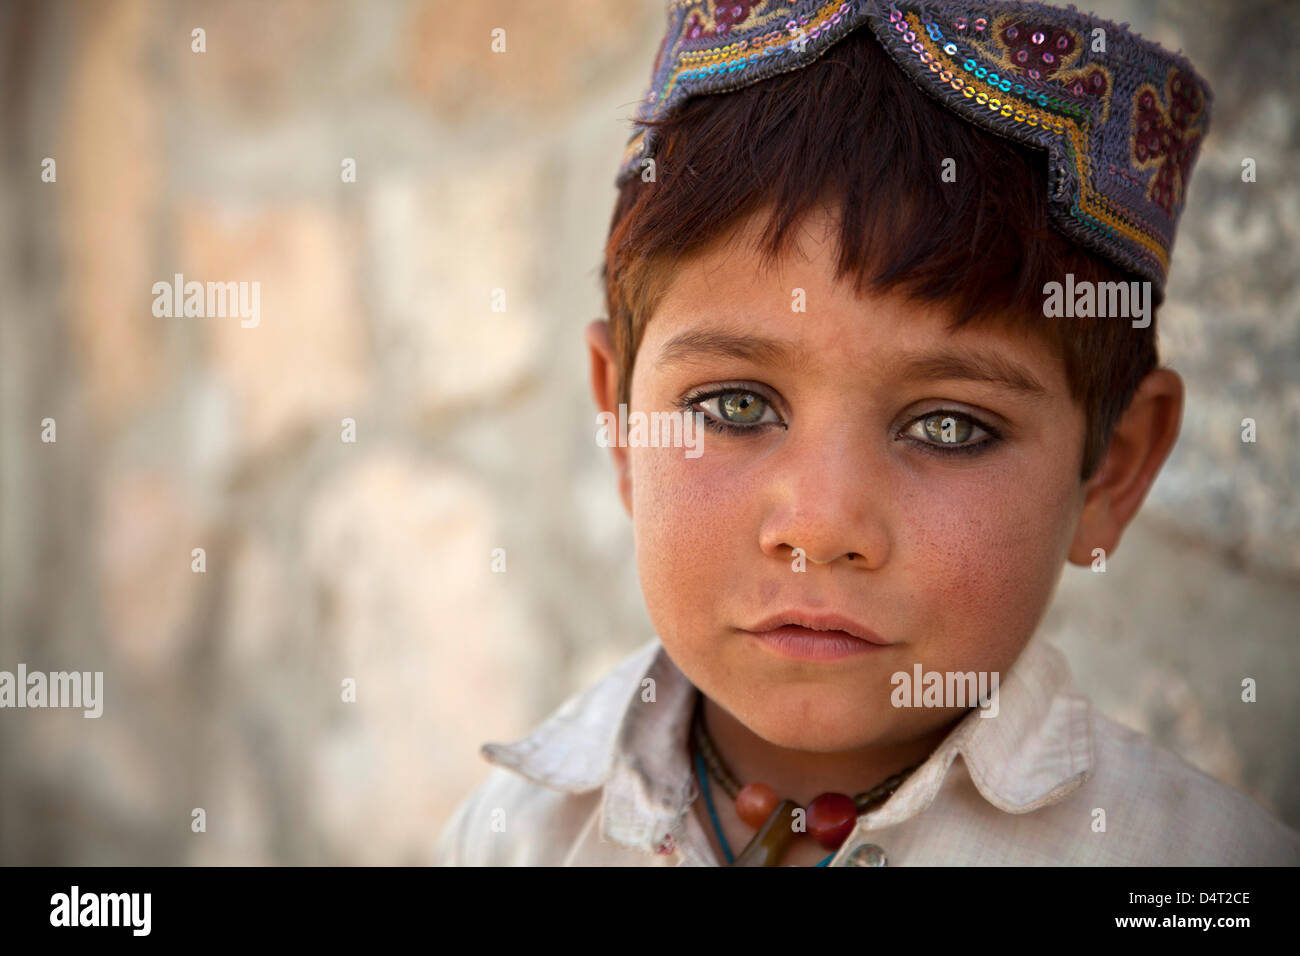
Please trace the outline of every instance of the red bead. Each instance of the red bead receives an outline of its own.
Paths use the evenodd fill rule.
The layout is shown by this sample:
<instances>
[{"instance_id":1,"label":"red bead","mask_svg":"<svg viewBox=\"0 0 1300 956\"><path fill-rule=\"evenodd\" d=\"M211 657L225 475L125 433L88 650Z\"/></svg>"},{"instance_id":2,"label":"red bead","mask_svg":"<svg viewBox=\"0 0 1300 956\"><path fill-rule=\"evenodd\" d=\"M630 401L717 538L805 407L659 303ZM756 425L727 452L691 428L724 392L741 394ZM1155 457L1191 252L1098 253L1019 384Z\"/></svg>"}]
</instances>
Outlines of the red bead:
<instances>
[{"instance_id":1,"label":"red bead","mask_svg":"<svg viewBox=\"0 0 1300 956\"><path fill-rule=\"evenodd\" d=\"M807 831L825 848L830 850L838 849L855 826L858 811L852 798L842 793L823 793L812 800L806 810Z\"/></svg>"},{"instance_id":2,"label":"red bead","mask_svg":"<svg viewBox=\"0 0 1300 956\"><path fill-rule=\"evenodd\" d=\"M776 807L779 801L773 789L763 783L752 783L743 787L738 793L735 800L735 808L740 818L750 826L757 828L763 825Z\"/></svg>"}]
</instances>

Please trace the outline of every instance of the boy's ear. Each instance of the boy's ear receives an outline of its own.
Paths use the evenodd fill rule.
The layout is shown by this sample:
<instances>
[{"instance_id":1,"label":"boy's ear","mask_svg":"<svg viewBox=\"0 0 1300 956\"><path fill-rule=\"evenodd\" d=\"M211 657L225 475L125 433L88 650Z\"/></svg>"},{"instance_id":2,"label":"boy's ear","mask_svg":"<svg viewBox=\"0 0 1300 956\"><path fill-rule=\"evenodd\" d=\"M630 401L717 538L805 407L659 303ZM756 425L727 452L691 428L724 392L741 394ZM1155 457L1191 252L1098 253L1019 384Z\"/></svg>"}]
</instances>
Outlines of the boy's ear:
<instances>
[{"instance_id":1,"label":"boy's ear","mask_svg":"<svg viewBox=\"0 0 1300 956\"><path fill-rule=\"evenodd\" d=\"M1184 398L1184 382L1172 369L1161 368L1150 373L1140 384L1130 404L1113 431L1108 448L1097 471L1085 486L1083 507L1069 553L1069 560L1076 565L1087 566L1093 562L1093 548L1103 548L1107 560L1113 555L1124 529L1140 507L1174 444L1180 430Z\"/></svg>"},{"instance_id":2,"label":"boy's ear","mask_svg":"<svg viewBox=\"0 0 1300 956\"><path fill-rule=\"evenodd\" d=\"M618 419L618 365L611 339L608 320L596 319L587 326L585 333L590 355L592 394L598 409L602 412L608 412ZM628 514L632 515L632 496L627 448L614 444L610 449L616 469L620 494Z\"/></svg>"}]
</instances>

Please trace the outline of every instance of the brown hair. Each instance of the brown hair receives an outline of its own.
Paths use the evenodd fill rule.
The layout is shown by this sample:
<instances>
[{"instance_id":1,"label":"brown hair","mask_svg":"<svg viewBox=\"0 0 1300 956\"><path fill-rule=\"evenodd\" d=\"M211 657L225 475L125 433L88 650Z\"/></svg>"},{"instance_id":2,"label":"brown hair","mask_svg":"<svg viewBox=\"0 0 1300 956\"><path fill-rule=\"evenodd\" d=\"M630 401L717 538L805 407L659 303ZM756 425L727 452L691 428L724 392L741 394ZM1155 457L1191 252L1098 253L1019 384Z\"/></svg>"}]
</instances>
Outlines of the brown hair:
<instances>
[{"instance_id":1,"label":"brown hair","mask_svg":"<svg viewBox=\"0 0 1300 956\"><path fill-rule=\"evenodd\" d=\"M915 300L946 303L953 313L950 331L976 320L989 320L1046 338L1063 361L1072 397L1087 413L1080 480L1087 480L1099 465L1114 426L1143 378L1157 366L1155 308L1148 328L1135 328L1123 318L1045 318L1043 285L1073 272L1076 282L1128 282L1139 278L1066 238L1047 224L1047 156L975 127L920 92L890 59L867 29L849 34L810 65L730 92L694 97L669 119L653 123L661 132L653 182L634 175L619 191L601 272L619 369L619 401L627 403L635 357L647 322L668 283L673 264L724 235L745 215L771 207L760 249L764 266L781 255L801 217L827 202L839 205L837 280L853 272L855 291L897 289ZM941 160L955 159L956 182L941 182Z\"/></svg>"}]
</instances>

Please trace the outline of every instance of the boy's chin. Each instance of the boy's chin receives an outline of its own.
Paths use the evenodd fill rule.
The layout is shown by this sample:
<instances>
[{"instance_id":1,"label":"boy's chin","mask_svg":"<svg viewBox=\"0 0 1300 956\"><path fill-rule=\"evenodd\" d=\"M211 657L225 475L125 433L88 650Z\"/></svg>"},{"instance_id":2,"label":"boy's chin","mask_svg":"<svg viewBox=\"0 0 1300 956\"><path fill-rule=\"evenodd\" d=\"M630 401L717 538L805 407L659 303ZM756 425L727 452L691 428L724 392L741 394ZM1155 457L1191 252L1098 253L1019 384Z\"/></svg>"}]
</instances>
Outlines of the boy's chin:
<instances>
[{"instance_id":1,"label":"boy's chin","mask_svg":"<svg viewBox=\"0 0 1300 956\"><path fill-rule=\"evenodd\" d=\"M804 696L784 701L775 698L752 713L742 707L739 713L724 701L719 701L753 733L774 746L807 752L830 753L903 745L935 732L939 728L955 722L965 712L958 709L930 709L922 711L892 707L887 700L880 705L865 704L861 701L838 701L831 695L812 702Z\"/></svg>"}]
</instances>

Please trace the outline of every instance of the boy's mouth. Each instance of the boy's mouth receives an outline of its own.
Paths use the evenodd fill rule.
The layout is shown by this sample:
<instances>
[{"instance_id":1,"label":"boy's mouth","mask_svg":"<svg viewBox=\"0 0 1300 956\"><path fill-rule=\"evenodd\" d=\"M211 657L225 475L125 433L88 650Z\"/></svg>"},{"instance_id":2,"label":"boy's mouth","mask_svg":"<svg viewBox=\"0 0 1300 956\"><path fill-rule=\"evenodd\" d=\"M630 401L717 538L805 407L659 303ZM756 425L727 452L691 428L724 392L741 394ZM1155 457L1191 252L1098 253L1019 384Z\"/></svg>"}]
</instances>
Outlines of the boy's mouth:
<instances>
[{"instance_id":1,"label":"boy's mouth","mask_svg":"<svg viewBox=\"0 0 1300 956\"><path fill-rule=\"evenodd\" d=\"M799 611L795 610L771 615L751 627L741 629L784 655L808 659L830 659L866 652L891 645L872 630L859 622L845 616L833 613Z\"/></svg>"}]
</instances>

